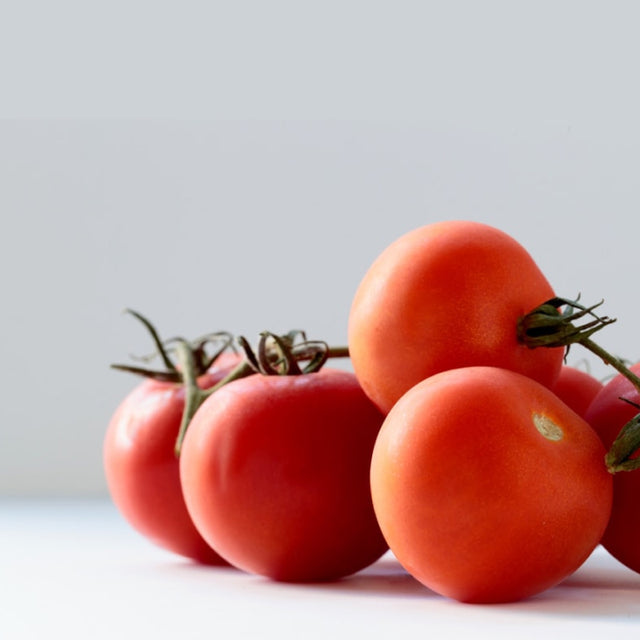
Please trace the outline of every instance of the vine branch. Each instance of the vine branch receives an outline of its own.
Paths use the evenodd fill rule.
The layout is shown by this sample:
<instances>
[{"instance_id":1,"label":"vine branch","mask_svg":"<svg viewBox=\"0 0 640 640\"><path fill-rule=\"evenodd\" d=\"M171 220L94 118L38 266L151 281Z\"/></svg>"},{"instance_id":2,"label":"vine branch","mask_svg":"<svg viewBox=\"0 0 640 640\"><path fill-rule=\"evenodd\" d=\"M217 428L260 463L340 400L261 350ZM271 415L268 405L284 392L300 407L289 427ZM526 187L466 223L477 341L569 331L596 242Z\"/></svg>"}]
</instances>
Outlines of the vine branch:
<instances>
[{"instance_id":1,"label":"vine branch","mask_svg":"<svg viewBox=\"0 0 640 640\"><path fill-rule=\"evenodd\" d=\"M608 352L592 340L592 335L616 320L605 316L599 316L594 312L603 302L587 307L575 301L556 297L549 300L522 317L518 322L517 331L519 341L530 348L545 347L566 347L568 351L572 344L580 344L628 379L640 394L640 378L626 366L623 361ZM640 469L640 458L634 456L640 449L640 413L623 426L604 458L608 469L611 473ZM581 325L575 322L586 319ZM565 306L565 312L559 311Z\"/></svg>"}]
</instances>

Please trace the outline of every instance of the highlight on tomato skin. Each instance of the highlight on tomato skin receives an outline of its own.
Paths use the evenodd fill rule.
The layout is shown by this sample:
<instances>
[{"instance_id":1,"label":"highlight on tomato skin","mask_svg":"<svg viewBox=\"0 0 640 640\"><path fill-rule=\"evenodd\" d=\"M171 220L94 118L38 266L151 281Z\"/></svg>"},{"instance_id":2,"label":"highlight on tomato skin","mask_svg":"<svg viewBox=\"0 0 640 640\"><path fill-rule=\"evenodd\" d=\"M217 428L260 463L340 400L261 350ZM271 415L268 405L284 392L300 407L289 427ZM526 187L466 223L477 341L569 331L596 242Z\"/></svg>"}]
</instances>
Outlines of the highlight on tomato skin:
<instances>
[{"instance_id":1,"label":"highlight on tomato skin","mask_svg":"<svg viewBox=\"0 0 640 640\"><path fill-rule=\"evenodd\" d=\"M522 374L494 367L469 367L440 372L409 389L389 412L378 436L372 457L371 480L373 503L383 533L398 561L419 581L440 595L468 603L502 603L522 600L552 587L577 570L599 543L609 519L612 501L612 479L604 463L605 448L592 428L549 389Z\"/></svg>"},{"instance_id":2,"label":"highlight on tomato skin","mask_svg":"<svg viewBox=\"0 0 640 640\"><path fill-rule=\"evenodd\" d=\"M110 420L103 443L103 465L109 493L118 511L136 531L161 548L202 564L228 565L205 541L195 527L188 513L184 499L179 476L179 461L174 452L183 413L185 392L181 384L147 379L137 385L123 400ZM221 355L214 367L198 379L203 388L211 387L229 373L239 362L239 356L230 353Z\"/></svg>"},{"instance_id":3,"label":"highlight on tomato skin","mask_svg":"<svg viewBox=\"0 0 640 640\"><path fill-rule=\"evenodd\" d=\"M199 407L187 431L180 456L181 480L189 513L202 536L230 564L246 572L285 582L317 582L337 579L354 573L376 561L388 548L374 514L369 485L369 465L374 443L384 416L365 395L352 372L324 368L313 374L276 376L259 375L237 380L219 389Z\"/></svg>"},{"instance_id":4,"label":"highlight on tomato skin","mask_svg":"<svg viewBox=\"0 0 640 640\"><path fill-rule=\"evenodd\" d=\"M496 366L516 371L551 387L559 373L564 354L564 348L531 349L518 340L517 327L520 318L553 297L555 292L537 264L523 246L505 232L482 223L463 220L449 220L426 225L408 232L387 246L373 262L357 287L350 309L348 323L348 343L354 370L366 393L385 413L411 387L427 377L444 370L475 365Z\"/></svg>"},{"instance_id":5,"label":"highlight on tomato skin","mask_svg":"<svg viewBox=\"0 0 640 640\"><path fill-rule=\"evenodd\" d=\"M640 470L616 472L613 477L613 503L611 517L602 539L602 545L616 559L630 569L640 573L640 546L637 542L640 538ZM640 413L640 391L624 376L620 374L608 381L592 402L586 414L585 418L598 434L606 448L610 447L624 425ZM636 363L629 368L635 375L640 375L640 363ZM639 457L637 452L634 457Z\"/></svg>"}]
</instances>

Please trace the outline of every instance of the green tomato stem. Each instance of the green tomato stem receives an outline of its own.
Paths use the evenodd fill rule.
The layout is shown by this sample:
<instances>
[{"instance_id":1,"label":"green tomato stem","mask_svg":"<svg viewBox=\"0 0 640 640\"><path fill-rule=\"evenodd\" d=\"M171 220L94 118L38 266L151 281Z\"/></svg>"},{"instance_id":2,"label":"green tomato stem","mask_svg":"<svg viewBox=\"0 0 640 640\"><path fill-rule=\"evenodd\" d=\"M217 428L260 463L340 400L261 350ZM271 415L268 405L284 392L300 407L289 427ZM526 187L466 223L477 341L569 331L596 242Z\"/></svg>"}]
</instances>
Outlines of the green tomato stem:
<instances>
[{"instance_id":1,"label":"green tomato stem","mask_svg":"<svg viewBox=\"0 0 640 640\"><path fill-rule=\"evenodd\" d=\"M347 346L333 347L322 341L309 341L303 331L295 330L283 335L277 335L266 331L261 334L257 355L242 335L237 340L245 353L245 358L220 381L208 389L201 389L197 378L207 372L221 354L233 345L233 335L224 331L207 334L192 342L179 337L163 341L152 323L136 310L124 310L140 321L148 331L157 350L155 356L159 355L164 365L165 370L155 370L136 365L112 364L112 368L164 382L183 384L185 392L185 404L177 438L174 447L175 456L179 456L187 429L194 415L205 400L222 387L235 380L257 373L268 375L300 375L319 371L328 358L349 357ZM176 355L180 366L175 365L169 354L168 345L172 345L171 352ZM211 356L207 354L206 347L216 343L217 348Z\"/></svg>"},{"instance_id":2,"label":"green tomato stem","mask_svg":"<svg viewBox=\"0 0 640 640\"><path fill-rule=\"evenodd\" d=\"M573 344L579 344L601 359L604 363L611 366L631 382L640 393L640 378L626 366L622 360L612 355L591 339L592 334L616 320L606 317L600 317L593 312L601 303L586 308L576 302L560 298L554 298L541 305L521 318L518 324L518 340L530 348L545 347L569 347ZM640 468L640 458L631 457L640 449L640 413L622 427L622 428L606 454L605 461L607 468L611 473L634 470ZM574 322L585 317L590 319L580 326ZM562 313L557 309L562 306L567 306L566 312Z\"/></svg>"},{"instance_id":3,"label":"green tomato stem","mask_svg":"<svg viewBox=\"0 0 640 640\"><path fill-rule=\"evenodd\" d=\"M584 347L603 360L605 364L610 365L631 382L638 391L640 391L640 378L624 364L622 360L609 353L592 340L589 338L585 338L579 342Z\"/></svg>"},{"instance_id":4,"label":"green tomato stem","mask_svg":"<svg viewBox=\"0 0 640 640\"><path fill-rule=\"evenodd\" d=\"M612 473L616 473L620 471L630 471L640 468L640 458L632 458L633 454L640 449L640 413L622 427L606 454L605 461L608 470ZM631 382L640 393L640 378L633 372L618 358L609 353L589 338L584 338L579 343L612 367Z\"/></svg>"},{"instance_id":5,"label":"green tomato stem","mask_svg":"<svg viewBox=\"0 0 640 640\"><path fill-rule=\"evenodd\" d=\"M220 388L230 382L255 373L254 369L247 360L243 360L226 376L213 386L207 389L201 389L197 382L196 368L193 352L189 345L183 341L177 341L176 351L180 363L185 393L185 403L179 431L174 450L176 456L179 456L188 427L195 413L208 397Z\"/></svg>"},{"instance_id":6,"label":"green tomato stem","mask_svg":"<svg viewBox=\"0 0 640 640\"><path fill-rule=\"evenodd\" d=\"M239 337L238 341L245 351L246 357L222 379L208 389L200 388L197 381L198 373L197 365L192 346L184 340L176 339L176 351L180 366L181 377L185 390L185 404L178 436L174 448L175 455L179 457L187 431L193 417L202 404L219 389L233 381L255 374L268 375L299 375L308 374L318 371L329 357L340 358L349 356L348 347L329 347L326 343L305 341L293 346L292 338L285 336L277 336L265 331L261 337L259 352L257 357L244 337ZM297 362L309 360L308 366L300 368Z\"/></svg>"},{"instance_id":7,"label":"green tomato stem","mask_svg":"<svg viewBox=\"0 0 640 640\"><path fill-rule=\"evenodd\" d=\"M143 324L149 333L156 348L156 353L141 359L148 361L159 355L164 365L165 370L156 370L137 365L121 364L112 364L111 368L141 376L158 381L182 383L182 376L171 359L169 345L179 342L184 342L183 338L178 338L162 341L155 327L148 319L138 312L131 309L125 309L125 312L131 314ZM190 343L194 361L194 366L198 376L207 371L221 354L232 346L233 336L224 330L218 332L210 333ZM211 355L207 354L206 347L213 345L217 347Z\"/></svg>"},{"instance_id":8,"label":"green tomato stem","mask_svg":"<svg viewBox=\"0 0 640 640\"><path fill-rule=\"evenodd\" d=\"M632 458L631 456L639 449L640 435L640 414L637 414L624 426L614 441L606 455L605 460L607 467L611 473L616 473L620 471L631 471L640 469L640 457Z\"/></svg>"},{"instance_id":9,"label":"green tomato stem","mask_svg":"<svg viewBox=\"0 0 640 640\"><path fill-rule=\"evenodd\" d=\"M168 354L154 326L148 319L138 312L127 307L124 312L131 314L143 324L149 333L167 370L174 372L176 371L175 367Z\"/></svg>"}]
</instances>

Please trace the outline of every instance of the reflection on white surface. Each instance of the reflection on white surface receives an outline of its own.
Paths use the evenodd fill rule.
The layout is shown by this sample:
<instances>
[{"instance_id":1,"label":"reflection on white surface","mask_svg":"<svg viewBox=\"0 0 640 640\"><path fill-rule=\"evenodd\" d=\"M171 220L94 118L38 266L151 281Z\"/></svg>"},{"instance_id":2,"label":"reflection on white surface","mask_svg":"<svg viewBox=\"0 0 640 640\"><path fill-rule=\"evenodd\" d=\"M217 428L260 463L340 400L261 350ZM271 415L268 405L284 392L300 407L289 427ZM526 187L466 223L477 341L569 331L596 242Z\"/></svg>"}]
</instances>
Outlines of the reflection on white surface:
<instances>
[{"instance_id":1,"label":"reflection on white surface","mask_svg":"<svg viewBox=\"0 0 640 640\"><path fill-rule=\"evenodd\" d=\"M156 548L131 530L108 501L0 501L1 637L16 640L47 637L58 632L69 638L155 638L316 638L345 637L387 638L460 637L461 633L473 633L473 638L565 638L568 630L579 632L582 638L601 638L603 633L620 633L640 629L640 576L622 566L599 548L584 566L562 584L527 601L506 605L463 605L438 596L414 581L389 553L367 569L347 579L323 585L280 584L232 569L197 566Z\"/></svg>"}]
</instances>

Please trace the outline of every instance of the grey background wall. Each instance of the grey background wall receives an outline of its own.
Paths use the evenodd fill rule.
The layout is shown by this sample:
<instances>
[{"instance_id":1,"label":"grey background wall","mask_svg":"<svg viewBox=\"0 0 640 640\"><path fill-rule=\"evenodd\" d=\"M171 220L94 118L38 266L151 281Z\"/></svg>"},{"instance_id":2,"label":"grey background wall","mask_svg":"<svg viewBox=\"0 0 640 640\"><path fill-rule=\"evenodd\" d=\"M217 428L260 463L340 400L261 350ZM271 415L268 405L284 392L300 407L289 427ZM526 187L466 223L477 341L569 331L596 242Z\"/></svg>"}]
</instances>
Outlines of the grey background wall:
<instances>
[{"instance_id":1,"label":"grey background wall","mask_svg":"<svg viewBox=\"0 0 640 640\"><path fill-rule=\"evenodd\" d=\"M483 2L269 2L40 2L4 3L0 23L0 272L2 276L0 446L0 496L105 495L100 446L110 415L136 379L110 370L108 364L150 349L144 330L120 311L128 305L151 317L165 336L226 329L252 337L263 329L305 328L310 336L344 344L350 299L367 266L390 241L414 227L440 219L469 218L500 226L527 246L561 295L605 300L604 311L619 319L601 335L602 345L627 358L639 357L637 276L640 145L637 30L640 8L633 2ZM590 364L599 375L611 373L595 361Z\"/></svg>"}]
</instances>

